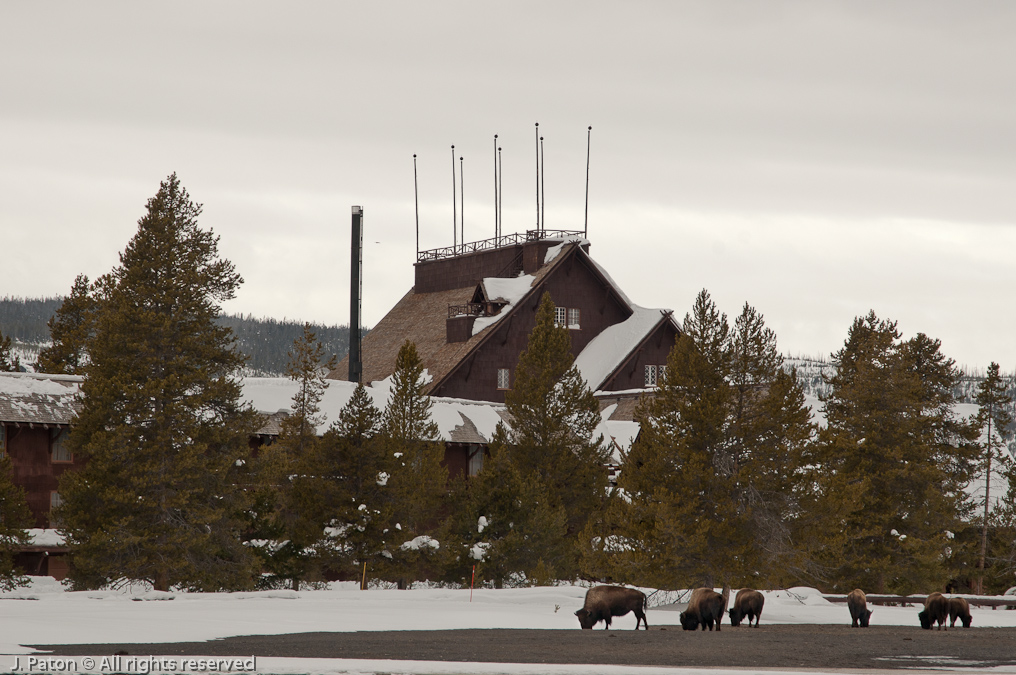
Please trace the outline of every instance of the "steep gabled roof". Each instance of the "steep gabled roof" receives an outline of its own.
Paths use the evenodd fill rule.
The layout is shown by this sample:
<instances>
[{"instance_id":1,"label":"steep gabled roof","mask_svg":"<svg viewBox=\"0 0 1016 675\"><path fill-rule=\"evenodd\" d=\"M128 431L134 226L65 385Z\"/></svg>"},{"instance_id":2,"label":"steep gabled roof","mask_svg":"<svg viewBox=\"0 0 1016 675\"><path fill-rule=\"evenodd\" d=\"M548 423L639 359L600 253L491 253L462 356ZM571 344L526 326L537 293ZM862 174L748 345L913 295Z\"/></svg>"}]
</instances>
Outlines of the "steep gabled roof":
<instances>
[{"instance_id":1,"label":"steep gabled roof","mask_svg":"<svg viewBox=\"0 0 1016 675\"><path fill-rule=\"evenodd\" d=\"M676 331L681 332L673 317L673 313L669 310L644 308L632 305L633 314L625 321L605 329L590 342L575 360L575 364L591 389L595 391L603 387L643 344L654 334L661 324L670 322Z\"/></svg>"},{"instance_id":2,"label":"steep gabled roof","mask_svg":"<svg viewBox=\"0 0 1016 675\"><path fill-rule=\"evenodd\" d=\"M565 240L547 250L542 266L533 274L509 278L488 277L475 284L450 290L421 293L410 290L388 314L365 337L361 348L364 382L380 381L392 375L398 350L407 339L414 341L423 364L431 378L427 391L436 391L496 333L499 326L513 317L520 308L542 293L544 284L555 271L576 262L585 266L620 307L630 314L626 320L604 330L586 346L576 359L576 363L590 387L595 391L609 381L615 374L663 323L670 322L676 332L681 330L669 310L644 308L634 304L600 265L587 254L586 240ZM506 303L498 314L474 319L471 338L461 342L447 342L448 306L474 302L479 299ZM328 377L344 380L348 372L348 356Z\"/></svg>"},{"instance_id":3,"label":"steep gabled roof","mask_svg":"<svg viewBox=\"0 0 1016 675\"><path fill-rule=\"evenodd\" d=\"M512 298L504 297L507 288L514 287L511 294L517 301L506 305L496 316L476 318L472 336L467 341L448 343L446 324L449 306L470 303L477 289L477 284L445 291L418 293L411 289L363 339L361 350L363 365L363 380L368 383L385 379L392 374L399 349L407 339L413 340L424 367L432 379L426 390L430 392L494 332L494 327L510 317L521 303L539 289L542 280L570 257L567 253L559 256L533 274L520 276L512 279L488 278L481 281L485 294L489 294L491 300ZM333 379L346 379L348 371L348 355L328 376ZM569 253L580 248L580 243L569 244ZM521 286L526 286L519 299L517 289Z\"/></svg>"}]
</instances>

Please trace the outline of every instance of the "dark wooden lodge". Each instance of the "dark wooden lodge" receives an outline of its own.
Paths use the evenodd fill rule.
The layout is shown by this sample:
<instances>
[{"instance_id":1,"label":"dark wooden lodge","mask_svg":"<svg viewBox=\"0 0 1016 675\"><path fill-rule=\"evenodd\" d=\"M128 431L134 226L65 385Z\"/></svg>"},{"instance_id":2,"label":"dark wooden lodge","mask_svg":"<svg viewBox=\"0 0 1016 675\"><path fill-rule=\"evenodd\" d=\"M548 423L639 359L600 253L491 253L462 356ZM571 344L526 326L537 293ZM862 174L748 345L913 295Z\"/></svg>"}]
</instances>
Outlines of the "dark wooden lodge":
<instances>
[{"instance_id":1,"label":"dark wooden lodge","mask_svg":"<svg viewBox=\"0 0 1016 675\"><path fill-rule=\"evenodd\" d=\"M363 339L362 350L364 383L385 379L393 373L398 350L407 339L412 341L432 379L426 393L435 396L502 403L514 379L514 370L535 324L535 314L544 292L549 293L557 308L558 322L569 326L576 363L592 390L602 398L614 398L622 392L635 393L654 388L680 330L670 311L641 308L633 304L589 255L589 243L577 232L538 230L453 247L420 252L415 267L415 285ZM329 377L346 380L349 362L344 360Z\"/></svg>"}]
</instances>

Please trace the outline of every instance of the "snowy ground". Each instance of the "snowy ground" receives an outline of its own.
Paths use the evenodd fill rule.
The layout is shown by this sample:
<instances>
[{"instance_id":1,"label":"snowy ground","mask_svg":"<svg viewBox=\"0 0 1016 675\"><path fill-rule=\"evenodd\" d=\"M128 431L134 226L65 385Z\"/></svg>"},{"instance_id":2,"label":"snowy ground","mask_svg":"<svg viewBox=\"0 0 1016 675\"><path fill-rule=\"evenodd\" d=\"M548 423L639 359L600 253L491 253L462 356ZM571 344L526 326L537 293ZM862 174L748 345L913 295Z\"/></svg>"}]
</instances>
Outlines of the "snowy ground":
<instances>
[{"instance_id":1,"label":"snowy ground","mask_svg":"<svg viewBox=\"0 0 1016 675\"><path fill-rule=\"evenodd\" d=\"M230 636L328 631L361 631L479 628L535 628L580 630L573 612L581 606L586 588L576 586L472 591L443 589L359 591L355 584L335 584L330 590L208 594L116 591L68 592L49 577L34 578L33 586L0 595L0 668L9 672L18 664L22 672L43 672L36 668L29 669L26 644L201 641ZM537 673L631 675L735 672L741 675L753 671L607 666L459 663L375 660L258 658L257 673L439 673L522 674ZM846 605L831 603L809 588L767 592L762 623L848 623ZM874 607L873 624L916 625L916 609L912 607ZM972 608L974 626L1016 626L1016 611ZM661 607L648 610L650 626L678 624L678 611ZM613 626L618 630L632 630L636 624L632 615L615 619ZM84 668L79 657L73 672L101 673L99 667ZM1016 669L996 669L990 672L1016 673Z\"/></svg>"}]
</instances>

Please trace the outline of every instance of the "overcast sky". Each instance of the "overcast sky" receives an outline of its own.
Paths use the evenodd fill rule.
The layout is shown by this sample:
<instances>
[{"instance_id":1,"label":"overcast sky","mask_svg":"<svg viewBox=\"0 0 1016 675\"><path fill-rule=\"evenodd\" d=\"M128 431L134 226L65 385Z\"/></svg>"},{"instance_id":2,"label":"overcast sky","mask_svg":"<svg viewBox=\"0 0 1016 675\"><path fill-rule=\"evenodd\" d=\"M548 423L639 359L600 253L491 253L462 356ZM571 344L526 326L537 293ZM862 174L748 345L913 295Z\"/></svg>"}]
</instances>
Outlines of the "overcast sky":
<instances>
[{"instance_id":1,"label":"overcast sky","mask_svg":"<svg viewBox=\"0 0 1016 675\"><path fill-rule=\"evenodd\" d=\"M592 125L589 225L591 252L636 303L687 313L697 292L705 287L732 320L746 301L763 314L785 353L824 356L841 347L853 318L869 311L896 321L906 338L920 331L942 340L944 352L963 366L1016 368L1016 315L1010 299L1016 280L1016 4L1000 2L582 2L5 2L0 8L0 296L65 296L79 272L94 278L112 269L162 179L174 171L204 211L200 224L220 235L220 254L232 260L246 281L225 311L328 323L348 323L350 206L365 207L365 324L374 325L412 285L415 254L413 154L418 154L421 249L452 244L451 143L464 162L466 240L493 237L493 134L503 148L504 232L521 232L536 226L534 122L544 136L546 228L583 229L587 126Z\"/></svg>"}]
</instances>

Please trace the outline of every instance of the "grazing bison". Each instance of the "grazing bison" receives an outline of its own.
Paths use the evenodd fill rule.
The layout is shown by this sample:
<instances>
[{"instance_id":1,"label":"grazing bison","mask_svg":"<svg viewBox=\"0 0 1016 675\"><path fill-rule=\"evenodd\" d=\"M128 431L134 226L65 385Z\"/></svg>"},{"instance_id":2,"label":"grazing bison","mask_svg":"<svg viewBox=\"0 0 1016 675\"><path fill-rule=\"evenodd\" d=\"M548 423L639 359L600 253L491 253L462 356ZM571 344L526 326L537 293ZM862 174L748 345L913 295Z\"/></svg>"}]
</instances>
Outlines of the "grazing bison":
<instances>
[{"instance_id":1,"label":"grazing bison","mask_svg":"<svg viewBox=\"0 0 1016 675\"><path fill-rule=\"evenodd\" d=\"M866 608L866 594L860 589L855 589L848 594L847 599L847 605L852 620L851 627L869 627L870 617L873 611Z\"/></svg>"},{"instance_id":2,"label":"grazing bison","mask_svg":"<svg viewBox=\"0 0 1016 675\"><path fill-rule=\"evenodd\" d=\"M925 609L918 614L922 629L931 629L933 623L938 623L938 630L942 630L944 624L945 624L949 614L950 604L948 599L938 592L934 592L927 597L925 603Z\"/></svg>"},{"instance_id":3,"label":"grazing bison","mask_svg":"<svg viewBox=\"0 0 1016 675\"><path fill-rule=\"evenodd\" d=\"M648 631L648 624L645 613L647 599L644 593L637 590L618 586L604 585L590 588L586 594L583 608L574 612L579 620L582 629L591 629L601 620L605 622L605 629L610 628L612 617L625 615L633 611L637 619L636 626L637 631L641 622Z\"/></svg>"},{"instance_id":4,"label":"grazing bison","mask_svg":"<svg viewBox=\"0 0 1016 675\"><path fill-rule=\"evenodd\" d=\"M757 627L764 603L764 596L758 591L751 589L741 589L737 594L735 598L734 605L728 612L731 625L737 628L743 618L747 617L751 627L753 618Z\"/></svg>"},{"instance_id":5,"label":"grazing bison","mask_svg":"<svg viewBox=\"0 0 1016 675\"><path fill-rule=\"evenodd\" d=\"M700 624L703 631L707 628L712 632L714 623L717 631L720 631L720 625L726 603L722 595L709 588L697 588L691 595L687 609L679 617L684 630L696 630Z\"/></svg>"},{"instance_id":6,"label":"grazing bison","mask_svg":"<svg viewBox=\"0 0 1016 675\"><path fill-rule=\"evenodd\" d=\"M949 607L950 627L954 627L958 617L961 621L964 628L969 628L972 621L968 601L963 598L954 597L949 599Z\"/></svg>"}]
</instances>

